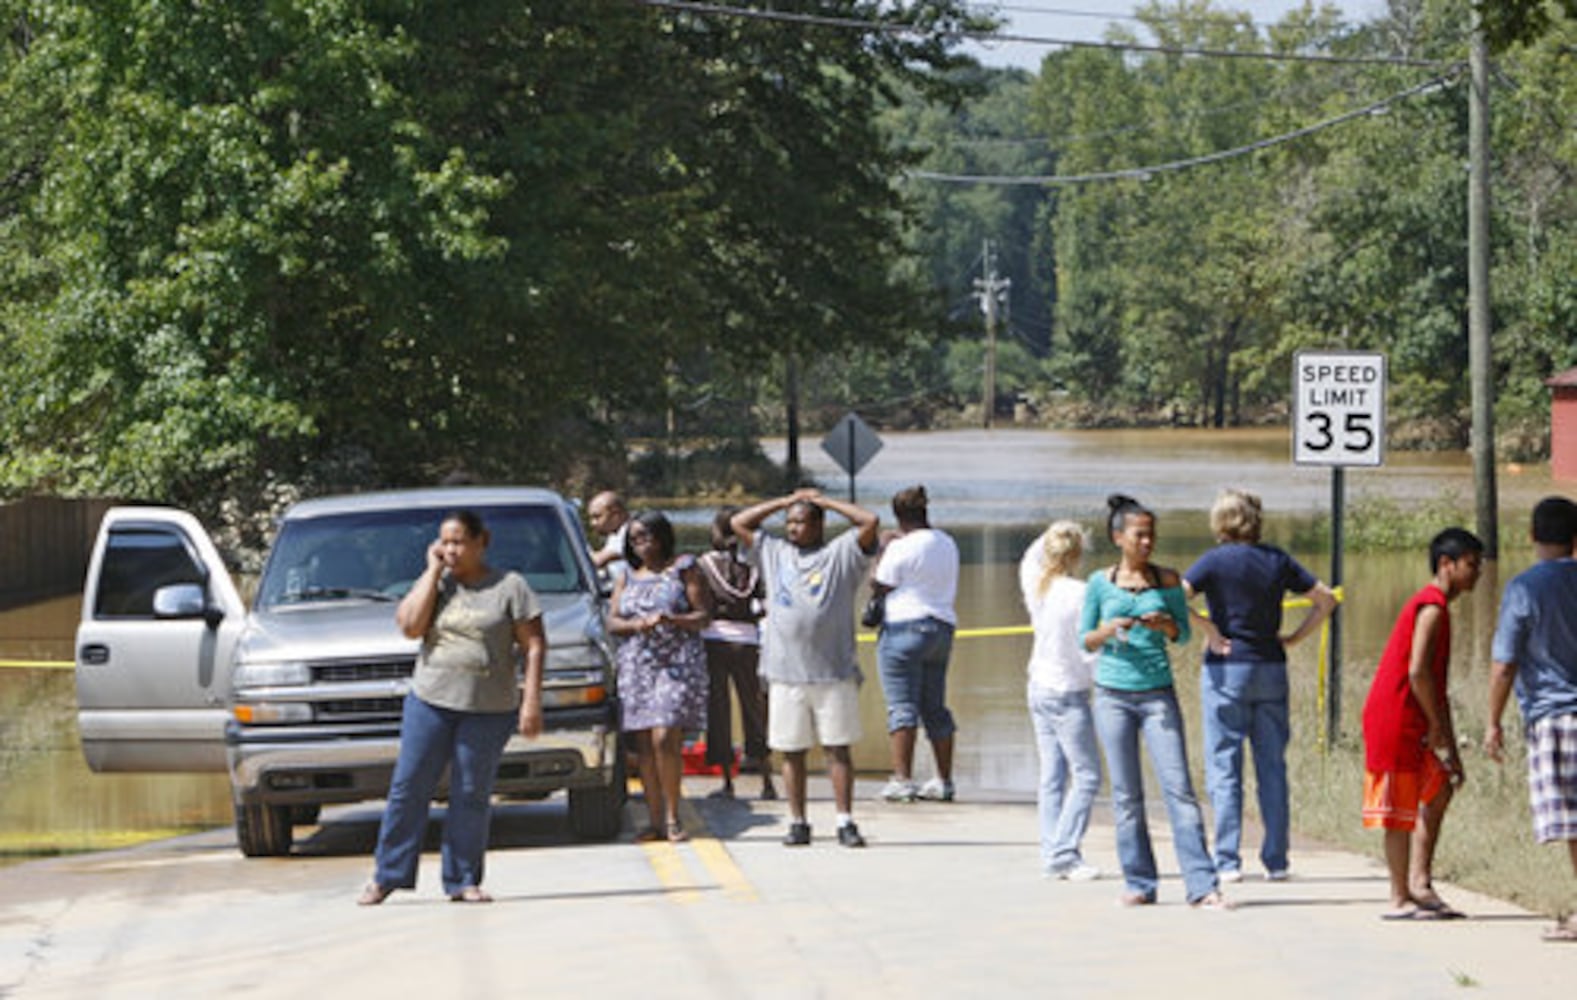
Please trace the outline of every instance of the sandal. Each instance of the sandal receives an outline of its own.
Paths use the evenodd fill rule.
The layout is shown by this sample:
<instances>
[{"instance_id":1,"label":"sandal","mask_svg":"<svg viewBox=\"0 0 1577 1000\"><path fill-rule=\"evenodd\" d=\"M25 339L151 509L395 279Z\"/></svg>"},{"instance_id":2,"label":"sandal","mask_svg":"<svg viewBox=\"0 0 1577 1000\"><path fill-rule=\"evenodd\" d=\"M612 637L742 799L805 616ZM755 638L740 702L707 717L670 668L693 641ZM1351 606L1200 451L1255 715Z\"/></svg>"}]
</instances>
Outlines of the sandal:
<instances>
[{"instance_id":1,"label":"sandal","mask_svg":"<svg viewBox=\"0 0 1577 1000\"><path fill-rule=\"evenodd\" d=\"M637 834L634 839L638 843L646 843L657 842L665 839L662 833L656 829L650 827Z\"/></svg>"},{"instance_id":2,"label":"sandal","mask_svg":"<svg viewBox=\"0 0 1577 1000\"><path fill-rule=\"evenodd\" d=\"M1153 905L1157 902L1155 897L1142 892L1130 891L1122 894L1119 898L1119 905L1126 907L1136 907Z\"/></svg>"},{"instance_id":3,"label":"sandal","mask_svg":"<svg viewBox=\"0 0 1577 1000\"><path fill-rule=\"evenodd\" d=\"M678 821L667 823L666 832L666 838L671 843L679 843L689 840L689 836Z\"/></svg>"},{"instance_id":4,"label":"sandal","mask_svg":"<svg viewBox=\"0 0 1577 1000\"><path fill-rule=\"evenodd\" d=\"M1228 900L1218 891L1212 891L1188 904L1195 909L1213 911L1228 911L1236 908L1234 904Z\"/></svg>"},{"instance_id":5,"label":"sandal","mask_svg":"<svg viewBox=\"0 0 1577 1000\"><path fill-rule=\"evenodd\" d=\"M461 903L493 903L493 897L479 886L471 885L449 896L450 902Z\"/></svg>"},{"instance_id":6,"label":"sandal","mask_svg":"<svg viewBox=\"0 0 1577 1000\"><path fill-rule=\"evenodd\" d=\"M373 906L381 904L393 893L394 887L381 885L376 882L369 882L364 888L356 901L358 906Z\"/></svg>"},{"instance_id":7,"label":"sandal","mask_svg":"<svg viewBox=\"0 0 1577 1000\"><path fill-rule=\"evenodd\" d=\"M1553 943L1577 943L1577 924L1570 919L1563 922L1558 923L1552 928L1541 935L1543 941Z\"/></svg>"}]
</instances>

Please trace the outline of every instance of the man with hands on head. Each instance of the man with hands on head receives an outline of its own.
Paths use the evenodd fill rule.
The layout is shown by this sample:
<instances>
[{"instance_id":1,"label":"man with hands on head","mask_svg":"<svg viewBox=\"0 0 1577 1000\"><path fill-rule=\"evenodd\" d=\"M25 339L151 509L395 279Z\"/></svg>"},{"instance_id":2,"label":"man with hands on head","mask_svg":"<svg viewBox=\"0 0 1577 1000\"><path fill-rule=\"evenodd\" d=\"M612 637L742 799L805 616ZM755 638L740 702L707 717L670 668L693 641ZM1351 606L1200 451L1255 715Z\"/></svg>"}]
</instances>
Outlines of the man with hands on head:
<instances>
[{"instance_id":1,"label":"man with hands on head","mask_svg":"<svg viewBox=\"0 0 1577 1000\"><path fill-rule=\"evenodd\" d=\"M806 807L806 756L811 746L819 743L825 752L837 810L838 842L847 847L864 847L865 842L852 818L854 772L850 748L861 736L857 691L862 678L857 664L854 618L857 594L877 545L879 521L877 513L823 495L819 490L806 488L735 513L730 523L748 559L760 568L766 590L768 608L761 634L761 674L769 685L768 746L784 754L783 774L792 820L784 845L801 847L812 842ZM825 538L825 512L829 510L849 520L854 528L828 543ZM784 539L759 530L765 519L786 510Z\"/></svg>"}]
</instances>

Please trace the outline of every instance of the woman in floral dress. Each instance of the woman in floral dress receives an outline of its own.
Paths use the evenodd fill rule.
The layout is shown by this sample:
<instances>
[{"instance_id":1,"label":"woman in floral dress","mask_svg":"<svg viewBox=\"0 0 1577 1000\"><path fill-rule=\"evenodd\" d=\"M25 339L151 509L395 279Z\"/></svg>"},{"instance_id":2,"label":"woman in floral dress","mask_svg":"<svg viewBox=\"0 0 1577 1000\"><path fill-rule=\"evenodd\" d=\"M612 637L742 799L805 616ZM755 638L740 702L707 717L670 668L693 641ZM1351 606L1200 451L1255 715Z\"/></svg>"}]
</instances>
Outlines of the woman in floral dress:
<instances>
[{"instance_id":1,"label":"woman in floral dress","mask_svg":"<svg viewBox=\"0 0 1577 1000\"><path fill-rule=\"evenodd\" d=\"M617 652L618 682L623 714L621 728L632 735L651 825L639 839L681 841L688 838L677 816L683 765L681 750L685 731L703 728L706 721L708 674L702 631L711 620L707 589L692 556L676 555L673 527L663 514L648 510L632 518L625 538L625 554L631 570L615 584L608 621L608 630L621 639Z\"/></svg>"}]
</instances>

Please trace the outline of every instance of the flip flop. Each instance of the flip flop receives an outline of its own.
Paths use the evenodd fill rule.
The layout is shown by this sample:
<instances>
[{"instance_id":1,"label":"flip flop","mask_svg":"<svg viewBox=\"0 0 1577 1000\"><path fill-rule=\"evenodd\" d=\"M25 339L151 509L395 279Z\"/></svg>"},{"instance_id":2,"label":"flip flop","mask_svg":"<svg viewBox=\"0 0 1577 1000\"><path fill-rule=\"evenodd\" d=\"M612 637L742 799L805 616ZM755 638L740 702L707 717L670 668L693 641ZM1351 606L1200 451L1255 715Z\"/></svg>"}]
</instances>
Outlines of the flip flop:
<instances>
[{"instance_id":1,"label":"flip flop","mask_svg":"<svg viewBox=\"0 0 1577 1000\"><path fill-rule=\"evenodd\" d=\"M1384 912L1379 918L1385 921L1432 921L1445 919L1438 910L1419 907L1418 906Z\"/></svg>"},{"instance_id":2,"label":"flip flop","mask_svg":"<svg viewBox=\"0 0 1577 1000\"><path fill-rule=\"evenodd\" d=\"M1437 896L1434 900L1420 901L1415 901L1419 910L1433 914L1434 918L1444 920L1465 919L1467 915L1451 906Z\"/></svg>"},{"instance_id":3,"label":"flip flop","mask_svg":"<svg viewBox=\"0 0 1577 1000\"><path fill-rule=\"evenodd\" d=\"M1577 943L1577 926L1567 922L1555 926L1541 935L1543 941L1553 943Z\"/></svg>"},{"instance_id":4,"label":"flip flop","mask_svg":"<svg viewBox=\"0 0 1577 1000\"><path fill-rule=\"evenodd\" d=\"M373 906L382 904L394 891L394 887L381 885L376 882L370 882L365 886L357 900L357 906Z\"/></svg>"},{"instance_id":5,"label":"flip flop","mask_svg":"<svg viewBox=\"0 0 1577 1000\"><path fill-rule=\"evenodd\" d=\"M634 839L638 843L646 843L662 841L666 838L663 833L654 828L649 828L637 834Z\"/></svg>"},{"instance_id":6,"label":"flip flop","mask_svg":"<svg viewBox=\"0 0 1577 1000\"><path fill-rule=\"evenodd\" d=\"M493 903L493 897L479 886L472 885L465 887L457 893L452 894L449 898L451 902L460 903Z\"/></svg>"}]
</instances>

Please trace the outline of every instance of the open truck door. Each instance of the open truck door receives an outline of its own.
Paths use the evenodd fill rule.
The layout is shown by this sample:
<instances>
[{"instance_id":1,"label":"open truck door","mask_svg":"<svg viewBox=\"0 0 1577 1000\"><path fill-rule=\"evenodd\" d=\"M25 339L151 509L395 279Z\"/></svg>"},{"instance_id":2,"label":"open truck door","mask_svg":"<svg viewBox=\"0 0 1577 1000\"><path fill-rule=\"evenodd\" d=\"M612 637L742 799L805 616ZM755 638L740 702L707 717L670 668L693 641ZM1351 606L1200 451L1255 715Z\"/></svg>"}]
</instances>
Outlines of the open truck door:
<instances>
[{"instance_id":1,"label":"open truck door","mask_svg":"<svg viewBox=\"0 0 1577 1000\"><path fill-rule=\"evenodd\" d=\"M84 755L93 771L192 772L226 770L224 738L234 647L245 623L245 607L221 557L201 524L187 512L168 508L116 507L107 512L101 523L88 570L75 646L75 667L79 729Z\"/></svg>"}]
</instances>

